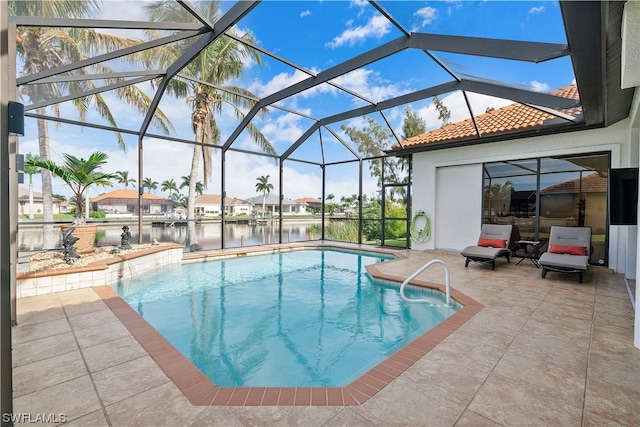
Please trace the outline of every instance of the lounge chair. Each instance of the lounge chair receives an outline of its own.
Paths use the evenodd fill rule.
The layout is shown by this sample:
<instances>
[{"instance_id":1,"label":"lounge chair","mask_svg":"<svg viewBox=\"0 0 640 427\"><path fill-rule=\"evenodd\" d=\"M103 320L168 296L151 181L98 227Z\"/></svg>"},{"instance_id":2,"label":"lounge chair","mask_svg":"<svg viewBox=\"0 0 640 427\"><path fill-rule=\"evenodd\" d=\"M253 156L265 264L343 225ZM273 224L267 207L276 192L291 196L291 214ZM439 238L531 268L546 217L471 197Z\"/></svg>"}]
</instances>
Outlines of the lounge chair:
<instances>
[{"instance_id":1,"label":"lounge chair","mask_svg":"<svg viewBox=\"0 0 640 427\"><path fill-rule=\"evenodd\" d=\"M578 283L583 283L583 272L587 270L589 260L591 240L591 227L574 227L552 226L550 230L549 245L547 252L543 253L538 261L543 268L542 273L542 278L545 278L548 271L552 271L568 273L578 273Z\"/></svg>"},{"instance_id":2,"label":"lounge chair","mask_svg":"<svg viewBox=\"0 0 640 427\"><path fill-rule=\"evenodd\" d=\"M495 262L497 257L506 257L508 263L510 262L511 252L509 248L512 231L512 225L483 224L477 245L469 246L462 250L460 254L466 257L465 266L466 268L471 261L488 264L491 264L493 270L495 270Z\"/></svg>"}]
</instances>

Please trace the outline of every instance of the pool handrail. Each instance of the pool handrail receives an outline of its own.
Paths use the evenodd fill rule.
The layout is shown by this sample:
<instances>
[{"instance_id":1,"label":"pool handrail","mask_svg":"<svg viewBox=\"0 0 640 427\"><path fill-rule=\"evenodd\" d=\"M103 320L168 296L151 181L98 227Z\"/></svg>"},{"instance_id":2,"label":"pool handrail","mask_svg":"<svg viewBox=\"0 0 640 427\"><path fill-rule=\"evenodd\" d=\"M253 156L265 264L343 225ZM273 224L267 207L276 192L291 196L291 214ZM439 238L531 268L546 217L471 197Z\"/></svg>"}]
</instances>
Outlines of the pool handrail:
<instances>
[{"instance_id":1,"label":"pool handrail","mask_svg":"<svg viewBox=\"0 0 640 427\"><path fill-rule=\"evenodd\" d=\"M404 290L407 284L417 276L427 269L433 265L437 264L441 264L443 266L445 273L446 301L446 305L449 306L451 305L450 299L450 275L448 267L444 261L436 259L429 262L425 264L414 273L405 280L401 285L400 290L400 294L402 299L407 302L432 302L431 300L422 298L417 298L413 299L409 298L405 295Z\"/></svg>"}]
</instances>

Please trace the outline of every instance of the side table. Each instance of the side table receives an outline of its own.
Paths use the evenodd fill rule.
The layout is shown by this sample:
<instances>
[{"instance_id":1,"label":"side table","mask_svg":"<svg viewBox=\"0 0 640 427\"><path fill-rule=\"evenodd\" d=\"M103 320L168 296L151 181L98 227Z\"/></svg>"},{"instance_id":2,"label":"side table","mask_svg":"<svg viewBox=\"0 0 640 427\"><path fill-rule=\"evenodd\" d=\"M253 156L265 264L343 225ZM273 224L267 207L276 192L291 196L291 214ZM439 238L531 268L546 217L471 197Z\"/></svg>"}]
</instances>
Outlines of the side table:
<instances>
[{"instance_id":1,"label":"side table","mask_svg":"<svg viewBox=\"0 0 640 427\"><path fill-rule=\"evenodd\" d=\"M534 265L538 268L540 267L538 260L540 257L540 253L541 241L518 240L516 243L519 249L521 249L524 251L524 255L520 261L515 265L518 265L526 259L531 260Z\"/></svg>"}]
</instances>

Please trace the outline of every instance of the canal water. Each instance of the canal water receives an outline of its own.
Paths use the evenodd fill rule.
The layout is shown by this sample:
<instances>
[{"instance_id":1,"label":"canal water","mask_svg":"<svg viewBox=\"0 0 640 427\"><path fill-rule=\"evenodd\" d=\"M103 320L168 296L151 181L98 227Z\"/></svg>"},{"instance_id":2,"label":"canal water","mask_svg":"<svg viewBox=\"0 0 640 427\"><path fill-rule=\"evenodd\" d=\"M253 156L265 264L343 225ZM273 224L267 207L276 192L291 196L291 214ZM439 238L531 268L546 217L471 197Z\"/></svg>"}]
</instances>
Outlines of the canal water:
<instances>
[{"instance_id":1,"label":"canal water","mask_svg":"<svg viewBox=\"0 0 640 427\"><path fill-rule=\"evenodd\" d=\"M189 234L187 224L170 226L168 222L166 226L159 226L148 223L143 223L142 238L142 243L152 243L156 241L163 243L170 242L181 244L188 250L191 244L197 243L202 250L221 249L222 224L217 222L204 222L195 225L195 241ZM279 225L278 220L264 224L245 224L229 223L225 225L225 248L230 248L244 246L253 246L279 243ZM132 236L130 242L133 244L138 243L138 222L119 222L117 223L99 223L96 239L96 246L118 246L121 240L122 226L129 225ZM283 224L283 243L320 239L319 233L313 233L313 225L316 230L320 225L320 220L285 220ZM43 226L21 223L18 230L18 241L19 251L42 251L43 233ZM59 236L58 240L54 239L61 248L61 234L59 225L55 225L53 230L54 236Z\"/></svg>"}]
</instances>

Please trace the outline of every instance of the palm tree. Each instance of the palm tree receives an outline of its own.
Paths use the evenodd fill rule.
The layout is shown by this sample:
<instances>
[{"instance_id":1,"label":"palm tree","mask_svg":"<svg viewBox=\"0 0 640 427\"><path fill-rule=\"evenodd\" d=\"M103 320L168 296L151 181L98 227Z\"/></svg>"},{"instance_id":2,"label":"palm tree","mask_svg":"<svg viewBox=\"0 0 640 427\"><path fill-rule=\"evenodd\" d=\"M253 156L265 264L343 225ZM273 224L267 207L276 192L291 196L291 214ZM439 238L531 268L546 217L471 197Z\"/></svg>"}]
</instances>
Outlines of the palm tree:
<instances>
[{"instance_id":1,"label":"palm tree","mask_svg":"<svg viewBox=\"0 0 640 427\"><path fill-rule=\"evenodd\" d=\"M174 207L179 207L186 208L187 206L187 197L182 194L178 192L174 192L170 197L174 204Z\"/></svg>"},{"instance_id":2,"label":"palm tree","mask_svg":"<svg viewBox=\"0 0 640 427\"><path fill-rule=\"evenodd\" d=\"M178 192L178 188L177 184L174 180L172 177L172 179L163 181L161 185L161 191L165 192L166 191L170 192L169 193L170 200L173 193L174 192Z\"/></svg>"},{"instance_id":3,"label":"palm tree","mask_svg":"<svg viewBox=\"0 0 640 427\"><path fill-rule=\"evenodd\" d=\"M111 180L115 179L116 175L104 173L99 170L103 165L107 163L107 154L100 152L93 152L88 159L78 158L69 154L63 154L65 160L62 165L58 165L52 161L32 160L28 162L29 166L33 166L48 170L54 175L59 177L67 184L74 194L76 205L76 215L73 223L79 225L85 223L83 216L83 199L85 191L92 185L112 186Z\"/></svg>"},{"instance_id":4,"label":"palm tree","mask_svg":"<svg viewBox=\"0 0 640 427\"><path fill-rule=\"evenodd\" d=\"M499 205L501 201L506 206L506 201L510 201L511 194L515 191L514 185L511 181L507 180L502 184L496 183L489 186L484 186L484 194L486 202L488 206L488 214L491 216L498 213L501 210ZM497 200L498 206L496 212L493 211L493 205Z\"/></svg>"},{"instance_id":5,"label":"palm tree","mask_svg":"<svg viewBox=\"0 0 640 427\"><path fill-rule=\"evenodd\" d=\"M33 175L41 172L41 168L33 165L33 162L40 160L38 156L31 153L27 153L23 169L25 173L29 175L29 219L34 219L33 208L33 180L32 182Z\"/></svg>"},{"instance_id":6,"label":"palm tree","mask_svg":"<svg viewBox=\"0 0 640 427\"><path fill-rule=\"evenodd\" d=\"M326 196L325 207L329 211L329 215L333 215L334 212L336 208L334 204L333 205L333 200L336 196L332 193L331 193Z\"/></svg>"},{"instance_id":7,"label":"palm tree","mask_svg":"<svg viewBox=\"0 0 640 427\"><path fill-rule=\"evenodd\" d=\"M191 124L195 139L190 175L188 197L188 219L193 220L195 216L196 185L201 159L203 163L203 180L205 188L212 174L212 146L220 143L220 131L214 116L223 112L223 105L230 107L239 120L246 116L244 112L255 105L255 96L243 88L224 85L229 81L240 78L243 74L245 61L251 60L261 66L262 60L260 53L227 36L222 34L186 66L179 73L187 78L174 78L169 81L166 89L167 93L186 99L191 109ZM157 1L146 6L150 21L173 22L190 22L199 23L195 16L177 2L171 1ZM150 59L160 62L159 66L165 68L171 64L194 42L190 38L167 46L163 54L154 54ZM219 1L192 2L191 9L214 25L222 15ZM275 149L258 129L251 122L246 128L250 136L265 153L276 154ZM253 43L251 34L247 31L241 38ZM189 229L191 235L195 238L194 229ZM194 223L189 221L190 227Z\"/></svg>"},{"instance_id":8,"label":"palm tree","mask_svg":"<svg viewBox=\"0 0 640 427\"><path fill-rule=\"evenodd\" d=\"M146 188L148 189L148 193L150 194L152 189L153 190L154 190L158 188L158 182L154 181L150 178L149 179L148 177L144 179L142 185L143 189Z\"/></svg>"},{"instance_id":9,"label":"palm tree","mask_svg":"<svg viewBox=\"0 0 640 427\"><path fill-rule=\"evenodd\" d=\"M23 65L21 75L25 76L37 73L104 52L108 52L130 46L140 41L97 32L93 29L83 28L65 28L26 26L18 26L16 37L16 52ZM34 0L30 1L10 0L8 4L9 16L36 16L83 19L95 16L99 10L99 2L95 0ZM21 86L21 96L26 96L32 103L58 97L64 93L81 92L95 88L90 80L76 82L33 84ZM101 117L106 119L114 127L118 126L104 98L98 93L72 101L79 113L81 121L85 119L88 109L92 105ZM125 100L132 107L144 113L151 102L150 98L134 84L116 89L119 97ZM52 185L51 174L48 170L42 170L41 174L43 201L43 219L45 223L53 223ZM39 149L40 159L44 161L50 160L48 120L37 119ZM168 134L172 127L169 121L161 111L157 111L152 123L164 133ZM53 226L49 224L44 226L43 241L43 249L53 248ZM112 72L110 68L102 64L74 71L80 74ZM50 107L55 117L60 117L59 105L55 104ZM36 113L42 116L46 116L46 107L36 108ZM115 131L120 146L124 149L124 141L120 133ZM137 55L123 56L123 60L138 61ZM115 79L105 79L105 84L115 83Z\"/></svg>"},{"instance_id":10,"label":"palm tree","mask_svg":"<svg viewBox=\"0 0 640 427\"><path fill-rule=\"evenodd\" d=\"M183 180L179 188L181 189L187 187L185 188L190 188L190 176L181 176L182 180ZM202 195L204 190L204 186L202 182L200 181L196 181L195 187L195 191L197 195Z\"/></svg>"},{"instance_id":11,"label":"palm tree","mask_svg":"<svg viewBox=\"0 0 640 427\"><path fill-rule=\"evenodd\" d=\"M265 211L266 195L275 187L270 183L268 181L270 175L262 176L257 178L256 189L257 192L263 192L263 204L262 209L263 215Z\"/></svg>"},{"instance_id":12,"label":"palm tree","mask_svg":"<svg viewBox=\"0 0 640 427\"><path fill-rule=\"evenodd\" d=\"M128 185L133 185L136 183L136 179L132 178L129 177L129 171L116 171L115 173L117 182L123 184L125 189L127 189Z\"/></svg>"}]
</instances>

